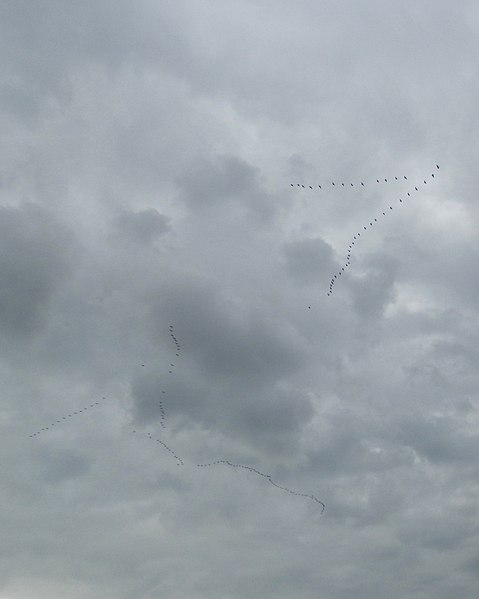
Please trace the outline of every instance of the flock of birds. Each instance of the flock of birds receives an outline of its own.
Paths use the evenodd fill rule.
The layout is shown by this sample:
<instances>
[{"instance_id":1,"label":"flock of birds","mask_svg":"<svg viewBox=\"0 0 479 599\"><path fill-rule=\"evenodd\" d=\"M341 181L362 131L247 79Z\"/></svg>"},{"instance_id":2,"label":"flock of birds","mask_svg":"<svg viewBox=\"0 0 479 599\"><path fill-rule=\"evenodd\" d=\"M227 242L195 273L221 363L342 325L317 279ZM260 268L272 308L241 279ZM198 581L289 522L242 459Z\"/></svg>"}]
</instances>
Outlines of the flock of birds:
<instances>
[{"instance_id":1,"label":"flock of birds","mask_svg":"<svg viewBox=\"0 0 479 599\"><path fill-rule=\"evenodd\" d=\"M417 183L401 197L387 206L383 208L379 214L369 220L366 224L362 226L363 236L365 231L375 226L394 209L394 203L399 206L404 204L407 198L411 197L414 193L419 191L418 185L427 185L427 178L421 183ZM327 296L333 295L334 287L339 279L351 265L351 259L355 246L359 243L361 236L361 229L351 239L346 252L346 259L337 272L333 274L329 282L329 287L327 292ZM318 189L323 190L329 186L319 184L315 186L298 183L290 183L290 187L297 187L314 191ZM331 186L335 188L340 187L355 187L354 183L337 183L331 180ZM388 183L388 178L376 179L376 184L383 183ZM365 187L370 185L361 181L356 187ZM395 175L394 180L398 182L402 178ZM435 179L434 172L430 174L430 179ZM403 175L403 180L408 180L407 176ZM436 163L436 171L440 168ZM307 307L311 310L311 305Z\"/></svg>"},{"instance_id":2,"label":"flock of birds","mask_svg":"<svg viewBox=\"0 0 479 599\"><path fill-rule=\"evenodd\" d=\"M100 405L100 402L95 402L77 410L60 417L60 419L55 421L51 423L47 426L43 427L29 435L30 438L36 437L45 432L56 426L57 424L61 424L65 421L87 411L87 410L95 407L96 406ZM102 401L107 399L105 397L101 397Z\"/></svg>"},{"instance_id":3,"label":"flock of birds","mask_svg":"<svg viewBox=\"0 0 479 599\"><path fill-rule=\"evenodd\" d=\"M346 259L338 271L332 275L327 293L327 297L333 294L335 284L351 265L351 259L354 249L359 242L362 234L375 226L394 209L394 202L382 209L380 214L369 220L351 239L346 252ZM310 499L322 506L321 513L325 511L325 504L314 495L292 490L275 482L270 474L264 473L251 466L234 463L224 459L220 459L207 463L196 464L197 468L208 468L222 464L237 469L242 469L261 477L265 479L272 485L283 491L296 496ZM37 437L75 417L99 406L107 399L104 395L101 400L87 405L78 410L67 413L29 435L30 438ZM148 431L146 435L148 439L159 444L174 457L178 466L184 466L185 462L177 453L162 440L155 437ZM176 358L181 358L181 346L175 334L174 325L169 325L169 334L175 346L175 354ZM160 417L159 421L162 428L166 430L166 414L163 400L159 400L158 404ZM403 205L407 198L420 190L417 183L401 197L397 199L397 205ZM298 187L302 189L317 190L324 190L329 186L320 184L316 186L290 183L291 187ZM336 188L346 187L351 188L355 187L353 182L348 183L331 181L331 187ZM170 362L168 373L173 374L176 363ZM376 179L376 184L383 183L388 183L388 178ZM367 186L363 180L355 186L361 188ZM430 178L435 180L435 174L431 173ZM395 176L394 181L400 181L400 177ZM427 179L424 179L422 184L427 186ZM403 175L402 179L407 181L408 177ZM166 390L162 388L162 394L166 394ZM436 172L440 165L436 164ZM145 368L145 363L140 365ZM132 433L138 433L134 429Z\"/></svg>"},{"instance_id":4,"label":"flock of birds","mask_svg":"<svg viewBox=\"0 0 479 599\"><path fill-rule=\"evenodd\" d=\"M196 468L207 468L222 464L226 465L232 468L245 470L262 477L275 487L285 492L298 497L308 498L317 503L321 506L321 515L325 509L325 504L314 495L296 491L276 483L269 474L264 473L251 466L233 463L227 460L217 460L209 463L195 464ZM49 431L52 427L86 411L89 409L100 405L99 401L82 408L69 414L29 435L30 439L44 432ZM150 432L144 433L148 439L157 443L160 445L175 458L177 466L184 466L185 462L177 453L160 438L155 438ZM181 350L181 346L175 334L173 325L169 325L169 333L175 345L176 351L175 356L180 358ZM166 427L166 416L163 401L159 399L160 425L165 429ZM170 369L167 373L172 374L175 363L170 363ZM162 394L166 394L166 390L162 388ZM137 430L132 430L132 433L137 433ZM147 366L142 362L141 367ZM106 396L101 398L106 401Z\"/></svg>"},{"instance_id":5,"label":"flock of birds","mask_svg":"<svg viewBox=\"0 0 479 599\"><path fill-rule=\"evenodd\" d=\"M359 242L362 234L378 224L382 219L394 209L394 202L382 210L376 217L370 219L351 239L347 249L345 262L337 272L333 274L329 283L327 297L333 294L335 284L351 265L351 258L355 247ZM270 484L292 495L310 499L322 506L321 513L325 511L325 504L314 495L292 490L275 482L271 475L262 472L251 466L234 463L224 459L220 459L212 462L195 464L197 468L208 468L222 464L237 469L242 469L266 479ZM29 435L31 439L47 432L71 419L92 409L104 402L107 398L103 396L101 400L87 405L78 410L67 413ZM178 466L184 466L185 462L177 453L162 440L155 437L148 431L146 435L150 440L159 444L174 457ZM181 358L181 346L175 334L174 325L169 325L169 334L175 346L175 354L176 358ZM158 404L160 416L159 420L162 428L166 430L166 414L163 400L159 400ZM401 197L397 199L397 205L403 205L407 198L419 190L418 183ZM328 186L319 184L317 186L290 183L291 187L298 187L302 189L317 190L324 190ZM354 188L355 184L331 181L331 186L335 188L342 187ZM176 363L170 362L168 373L173 374ZM388 183L388 179L376 179L376 184L383 183ZM361 180L356 187L367 187ZM430 174L431 179L435 179L435 173ZM422 184L427 185L427 179L424 179ZM401 179L395 176L393 180L398 181ZM162 394L166 394L166 390L162 388ZM407 181L408 177L404 175L402 178ZM440 165L436 164L437 171ZM145 363L140 365L145 368ZM132 433L138 433L134 429Z\"/></svg>"}]
</instances>

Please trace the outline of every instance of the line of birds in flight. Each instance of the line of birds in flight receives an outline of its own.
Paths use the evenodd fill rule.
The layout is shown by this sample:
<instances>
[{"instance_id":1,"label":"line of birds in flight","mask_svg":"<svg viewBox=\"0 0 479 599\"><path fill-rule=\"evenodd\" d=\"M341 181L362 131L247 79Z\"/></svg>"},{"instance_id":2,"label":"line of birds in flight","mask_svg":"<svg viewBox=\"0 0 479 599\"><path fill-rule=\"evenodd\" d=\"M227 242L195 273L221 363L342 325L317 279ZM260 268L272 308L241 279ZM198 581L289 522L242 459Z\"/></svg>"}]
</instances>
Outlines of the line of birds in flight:
<instances>
[{"instance_id":1,"label":"line of birds in flight","mask_svg":"<svg viewBox=\"0 0 479 599\"><path fill-rule=\"evenodd\" d=\"M271 475L263 473L253 467L240 464L236 464L231 462L227 460L217 460L211 463L199 464L195 465L199 468L203 468L210 467L220 464L224 464L234 468L241 468L256 474L267 479L272 485L288 493L296 496L303 497L311 499L321 505L322 507L321 513L323 513L325 509L325 504L314 495L294 491L288 488L278 484L272 479Z\"/></svg>"},{"instance_id":2,"label":"line of birds in flight","mask_svg":"<svg viewBox=\"0 0 479 599\"><path fill-rule=\"evenodd\" d=\"M263 473L251 466L233 463L227 460L217 460L209 463L196 464L196 468L203 468L212 467L219 464L224 464L230 467L243 469L267 479L272 485L292 495L311 499L322 506L321 515L325 509L325 504L314 495L295 491L278 484L272 479L271 475ZM45 427L29 435L30 438L36 437L42 433L48 431L52 427L63 422L92 408L100 405L100 402L95 402L67 415ZM159 444L175 458L177 466L184 466L185 462L177 453L162 440L154 437L150 432L146 432L146 438ZM169 333L175 345L176 350L175 357L180 357L181 351L181 347L178 340L175 335L173 325L169 325ZM160 424L165 430L166 426L166 418L163 401L159 400L160 420ZM170 368L174 368L175 364L170 362ZM168 370L169 374L173 374L173 370ZM162 389L162 394L166 394L166 390ZM143 362L140 367L146 367ZM131 432L137 434L136 429ZM106 400L105 395L101 399Z\"/></svg>"},{"instance_id":3,"label":"line of birds in flight","mask_svg":"<svg viewBox=\"0 0 479 599\"><path fill-rule=\"evenodd\" d=\"M337 272L333 274L329 282L329 287L327 292L327 296L332 296L334 291L334 287L339 279L338 277L342 276L351 265L351 258L354 246L360 241L361 231L358 231L350 241L346 254L346 260ZM365 232L372 227L393 210L393 205L389 205L388 207L384 208L378 216L373 218L362 227ZM398 198L397 205L403 205L407 197L411 197L413 192L411 187L411 190L406 192L405 198ZM291 183L292 187L299 187L302 189L317 190L311 185L306 185L298 183L295 184ZM388 182L387 178L382 179L376 179L376 183ZM414 186L414 192L418 192L420 183ZM427 179L424 179L422 184L427 186ZM348 187L343 181L340 185L343 187ZM362 180L359 185L365 187L365 184ZM408 180L407 176L403 174L403 180ZM433 179L435 179L434 171L430 176ZM399 177L395 175L394 180L399 181ZM332 181L332 186L337 187L336 183ZM323 186L319 184L318 188L323 190ZM440 168L436 163L436 171ZM350 183L350 187L354 187L354 183ZM307 307L311 310L311 305Z\"/></svg>"},{"instance_id":4,"label":"line of birds in flight","mask_svg":"<svg viewBox=\"0 0 479 599\"><path fill-rule=\"evenodd\" d=\"M329 184L322 184L314 185L298 183L290 183L290 187L298 187L303 189L318 190L316 189L326 190L326 188L329 188ZM402 178L394 175L394 178L386 178L376 179L376 184L387 183L394 180L399 182ZM351 182L348 184L343 182L339 183L334 182L336 181L331 181L331 185L336 188L344 187L347 188L354 187L355 184ZM370 184L374 185L374 183L364 183L362 180L360 183L356 183L357 187L365 187L370 185ZM403 175L402 179L408 180L407 176ZM439 169L439 165L436 165L437 169ZM434 178L434 174L432 174L432 178Z\"/></svg>"}]
</instances>

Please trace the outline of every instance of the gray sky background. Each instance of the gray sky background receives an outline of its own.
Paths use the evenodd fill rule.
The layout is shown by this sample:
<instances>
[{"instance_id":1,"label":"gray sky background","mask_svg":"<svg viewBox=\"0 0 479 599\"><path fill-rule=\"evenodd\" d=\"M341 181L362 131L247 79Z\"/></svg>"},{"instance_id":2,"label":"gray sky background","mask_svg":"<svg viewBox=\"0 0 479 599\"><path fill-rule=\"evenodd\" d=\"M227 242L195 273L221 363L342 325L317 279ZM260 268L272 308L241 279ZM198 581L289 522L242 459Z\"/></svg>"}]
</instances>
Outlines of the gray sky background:
<instances>
[{"instance_id":1,"label":"gray sky background","mask_svg":"<svg viewBox=\"0 0 479 599\"><path fill-rule=\"evenodd\" d=\"M0 369L1 390L0 599L154 599L257 599L476 598L479 594L478 247L477 243L479 7L472 1L216 0L36 2L12 0L0 4L0 116L2 133L0 171ZM197 468L218 459L249 466L296 493L313 494L327 506L274 487L264 476L225 464ZM329 279L343 266L352 237L362 231L348 265L328 298ZM177 351L169 330L171 324L181 349Z\"/></svg>"}]
</instances>

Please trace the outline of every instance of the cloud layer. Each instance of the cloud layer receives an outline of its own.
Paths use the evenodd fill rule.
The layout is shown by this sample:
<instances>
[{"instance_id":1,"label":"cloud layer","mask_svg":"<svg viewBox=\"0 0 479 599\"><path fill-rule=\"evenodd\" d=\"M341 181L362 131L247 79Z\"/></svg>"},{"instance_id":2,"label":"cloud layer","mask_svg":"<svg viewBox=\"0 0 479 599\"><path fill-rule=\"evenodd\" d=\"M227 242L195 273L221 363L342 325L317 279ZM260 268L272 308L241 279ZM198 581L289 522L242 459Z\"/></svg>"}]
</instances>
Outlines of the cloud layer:
<instances>
[{"instance_id":1,"label":"cloud layer","mask_svg":"<svg viewBox=\"0 0 479 599\"><path fill-rule=\"evenodd\" d=\"M477 310L476 171L478 11L474 3L353 2L217 1L65 3L49 0L41 3L5 2L0 9L2 159L0 165L0 347L2 459L0 589L2 597L20 599L66 596L76 599L170 597L176 599L294 597L300 599L476 597L479 591Z\"/></svg>"}]
</instances>

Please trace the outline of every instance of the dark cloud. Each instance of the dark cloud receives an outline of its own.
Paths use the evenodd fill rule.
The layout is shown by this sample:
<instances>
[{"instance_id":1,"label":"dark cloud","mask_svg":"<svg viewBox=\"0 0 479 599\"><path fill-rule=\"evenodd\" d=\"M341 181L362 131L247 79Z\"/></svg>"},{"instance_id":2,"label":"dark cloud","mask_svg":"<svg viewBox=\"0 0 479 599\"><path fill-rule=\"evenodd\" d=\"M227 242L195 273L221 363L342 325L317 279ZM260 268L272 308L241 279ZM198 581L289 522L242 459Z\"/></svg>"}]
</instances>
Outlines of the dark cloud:
<instances>
[{"instance_id":1,"label":"dark cloud","mask_svg":"<svg viewBox=\"0 0 479 599\"><path fill-rule=\"evenodd\" d=\"M146 245L150 243L170 229L168 218L158 212L157 210L151 208L136 212L125 210L113 221L118 230L118 234L130 241Z\"/></svg>"},{"instance_id":2,"label":"dark cloud","mask_svg":"<svg viewBox=\"0 0 479 599\"><path fill-rule=\"evenodd\" d=\"M287 272L293 279L299 283L316 285L318 281L325 282L333 269L333 255L332 248L321 239L306 239L301 241L291 242L284 246L284 252Z\"/></svg>"},{"instance_id":3,"label":"dark cloud","mask_svg":"<svg viewBox=\"0 0 479 599\"><path fill-rule=\"evenodd\" d=\"M235 156L226 155L217 157L214 161L207 161L203 159L196 160L194 165L181 175L177 182L183 193L184 200L193 211L200 211L207 210L210 215L212 210L219 211L234 210L235 206L246 209L256 216L269 217L273 211L270 200L262 188L260 170Z\"/></svg>"},{"instance_id":4,"label":"dark cloud","mask_svg":"<svg viewBox=\"0 0 479 599\"><path fill-rule=\"evenodd\" d=\"M388 305L393 302L395 295L394 285L397 268L397 261L392 257L385 255L375 256L371 257L365 265L366 273L355 280L353 290L353 305L357 314L360 318L369 320L381 317Z\"/></svg>"},{"instance_id":5,"label":"dark cloud","mask_svg":"<svg viewBox=\"0 0 479 599\"><path fill-rule=\"evenodd\" d=\"M38 333L48 320L53 298L61 289L62 284L68 276L77 247L70 231L51 214L32 203L19 208L0 207L0 279L1 283L0 304L0 322L5 335L23 337L30 337Z\"/></svg>"}]
</instances>

